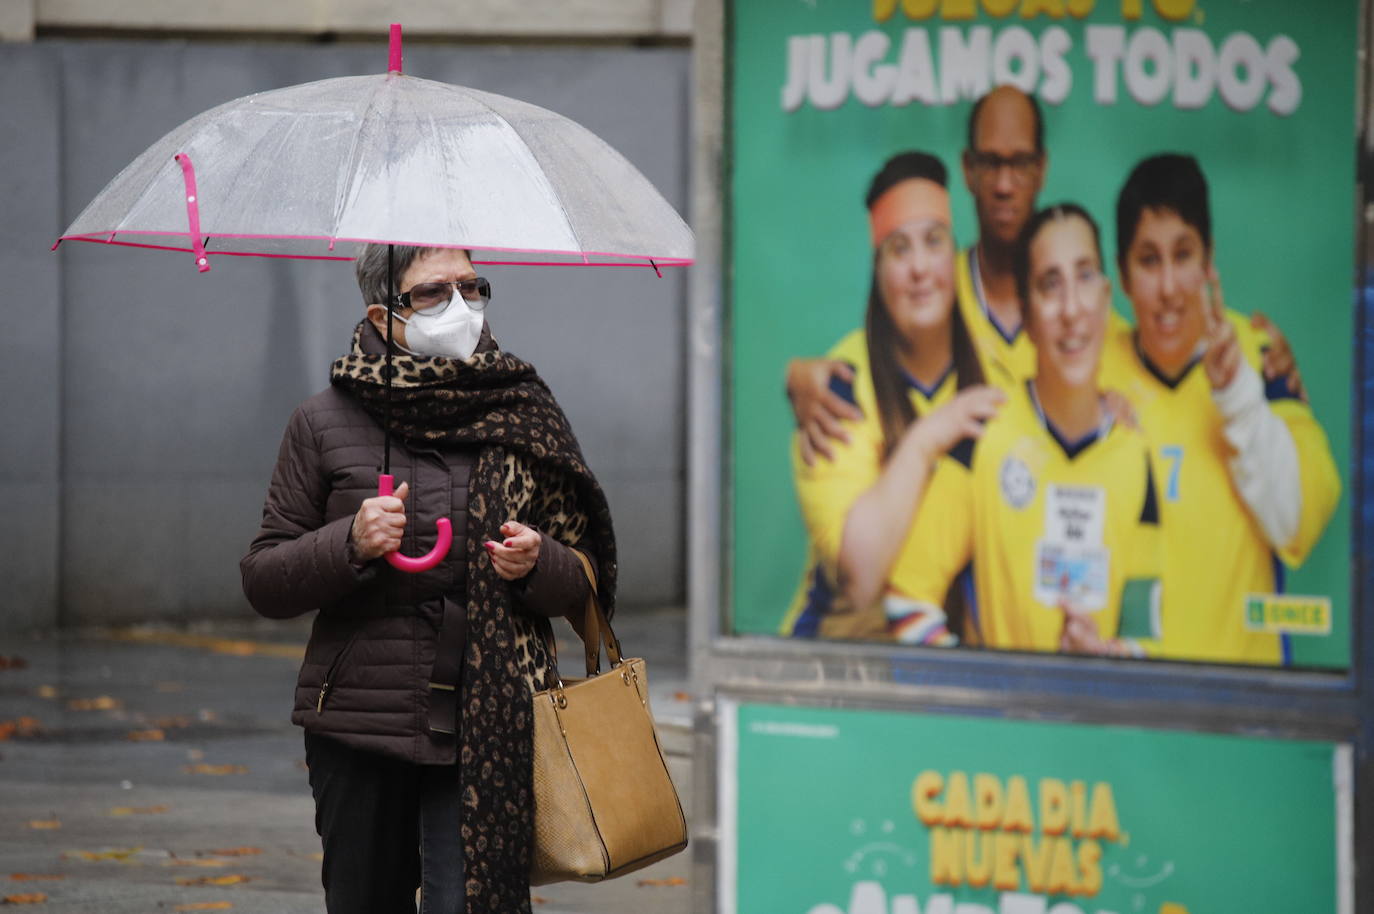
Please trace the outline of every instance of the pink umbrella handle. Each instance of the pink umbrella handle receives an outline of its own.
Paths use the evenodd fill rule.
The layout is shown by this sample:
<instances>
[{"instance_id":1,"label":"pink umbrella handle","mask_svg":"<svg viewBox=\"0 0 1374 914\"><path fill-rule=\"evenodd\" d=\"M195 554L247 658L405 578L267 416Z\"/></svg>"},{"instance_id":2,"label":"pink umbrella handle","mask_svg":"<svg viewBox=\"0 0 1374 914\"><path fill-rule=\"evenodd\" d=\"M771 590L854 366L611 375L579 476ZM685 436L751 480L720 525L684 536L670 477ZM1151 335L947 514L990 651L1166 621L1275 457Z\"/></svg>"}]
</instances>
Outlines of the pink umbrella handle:
<instances>
[{"instance_id":1,"label":"pink umbrella handle","mask_svg":"<svg viewBox=\"0 0 1374 914\"><path fill-rule=\"evenodd\" d=\"M436 521L437 541L430 553L414 558L401 555L397 550L384 555L388 563L399 570L411 573L418 573L434 567L448 554L452 543L451 521L447 518L440 518ZM394 477L388 474L378 474L378 496L391 496L394 490Z\"/></svg>"}]
</instances>

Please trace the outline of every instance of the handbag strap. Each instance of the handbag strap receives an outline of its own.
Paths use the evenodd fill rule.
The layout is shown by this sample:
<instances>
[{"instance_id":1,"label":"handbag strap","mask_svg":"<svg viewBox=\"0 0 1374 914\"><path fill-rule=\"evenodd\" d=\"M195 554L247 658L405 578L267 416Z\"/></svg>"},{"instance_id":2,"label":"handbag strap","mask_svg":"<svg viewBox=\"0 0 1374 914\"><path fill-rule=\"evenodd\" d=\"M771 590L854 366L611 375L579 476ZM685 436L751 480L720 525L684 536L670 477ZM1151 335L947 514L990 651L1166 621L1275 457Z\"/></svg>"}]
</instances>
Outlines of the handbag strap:
<instances>
[{"instance_id":1,"label":"handbag strap","mask_svg":"<svg viewBox=\"0 0 1374 914\"><path fill-rule=\"evenodd\" d=\"M623 661L621 646L610 625L600 604L595 571L588 557L578 549L572 549L581 564L589 585L589 593L582 619L569 616L570 623L583 642L585 650L586 673L589 678L599 673L601 647L604 642L607 657L612 668L619 666ZM555 676L561 683L561 677L558 673L555 639L549 637L548 642L551 661Z\"/></svg>"}]
</instances>

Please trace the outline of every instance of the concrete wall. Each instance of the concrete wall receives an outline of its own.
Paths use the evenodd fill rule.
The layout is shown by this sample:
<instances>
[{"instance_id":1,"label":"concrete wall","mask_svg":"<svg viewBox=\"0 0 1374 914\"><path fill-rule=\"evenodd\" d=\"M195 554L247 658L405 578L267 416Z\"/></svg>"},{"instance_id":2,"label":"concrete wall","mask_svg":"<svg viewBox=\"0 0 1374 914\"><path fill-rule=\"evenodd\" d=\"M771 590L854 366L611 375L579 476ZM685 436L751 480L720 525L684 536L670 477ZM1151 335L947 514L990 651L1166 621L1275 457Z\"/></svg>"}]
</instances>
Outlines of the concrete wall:
<instances>
[{"instance_id":1,"label":"concrete wall","mask_svg":"<svg viewBox=\"0 0 1374 914\"><path fill-rule=\"evenodd\" d=\"M0 204L0 255L5 283L0 489L10 520L0 526L0 631L153 619L185 621L250 613L239 590L237 561L257 528L265 486L286 418L296 403L327 384L328 365L345 347L362 307L348 264L220 258L209 274L197 274L188 255L70 243L49 254L54 237L123 165L159 136L196 113L234 97L283 85L384 69L385 45L144 41L41 41L0 48ZM647 269L484 268L496 289L488 318L503 347L534 362L559 396L611 501L621 539L623 605L675 603L683 599L685 277L677 270L659 280ZM424 44L407 47L407 73L514 96L565 114L599 134L634 162L681 211L686 205L689 162L688 52L682 49L562 48Z\"/></svg>"},{"instance_id":2,"label":"concrete wall","mask_svg":"<svg viewBox=\"0 0 1374 914\"><path fill-rule=\"evenodd\" d=\"M312 0L308 3L273 0L241 0L193 4L177 0L3 0L0 4L0 40L32 40L34 33L140 31L163 33L201 33L354 34L380 34L388 22L400 16L410 34L445 37L500 36L527 38L582 38L586 39L683 40L690 38L693 0L407 0L403 5L390 0Z\"/></svg>"}]
</instances>

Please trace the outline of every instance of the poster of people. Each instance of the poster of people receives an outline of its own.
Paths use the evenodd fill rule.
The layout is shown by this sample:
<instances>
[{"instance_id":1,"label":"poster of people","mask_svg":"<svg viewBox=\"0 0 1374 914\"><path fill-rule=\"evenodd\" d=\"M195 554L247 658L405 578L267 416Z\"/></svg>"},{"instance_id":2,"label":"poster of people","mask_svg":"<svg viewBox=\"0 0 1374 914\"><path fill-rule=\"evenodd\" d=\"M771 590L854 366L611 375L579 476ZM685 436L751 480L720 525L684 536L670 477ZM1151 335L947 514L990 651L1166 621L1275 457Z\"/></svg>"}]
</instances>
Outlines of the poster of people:
<instances>
[{"instance_id":1,"label":"poster of people","mask_svg":"<svg viewBox=\"0 0 1374 914\"><path fill-rule=\"evenodd\" d=\"M722 912L796 914L1201 914L1205 912L1294 912L1330 914L1353 910L1351 747L1326 742L1275 740L1137 728L726 702L723 763L739 781L722 806L721 851L734 865L722 871Z\"/></svg>"},{"instance_id":2,"label":"poster of people","mask_svg":"<svg viewBox=\"0 0 1374 914\"><path fill-rule=\"evenodd\" d=\"M728 432L731 631L746 634L1311 669L1346 669L1350 659L1350 489L1357 31L1355 0L1303 4L1212 0L739 0L728 5Z\"/></svg>"}]
</instances>

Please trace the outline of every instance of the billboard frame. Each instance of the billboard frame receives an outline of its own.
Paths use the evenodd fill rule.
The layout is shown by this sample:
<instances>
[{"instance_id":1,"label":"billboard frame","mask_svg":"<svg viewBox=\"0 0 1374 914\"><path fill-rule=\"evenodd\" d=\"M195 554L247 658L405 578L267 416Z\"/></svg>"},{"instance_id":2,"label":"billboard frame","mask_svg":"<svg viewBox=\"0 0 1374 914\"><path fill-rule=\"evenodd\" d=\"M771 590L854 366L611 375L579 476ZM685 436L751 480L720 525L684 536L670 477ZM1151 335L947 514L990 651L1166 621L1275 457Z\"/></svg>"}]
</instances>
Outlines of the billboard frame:
<instances>
[{"instance_id":1,"label":"billboard frame","mask_svg":"<svg viewBox=\"0 0 1374 914\"><path fill-rule=\"evenodd\" d=\"M828 707L901 709L1257 735L1277 739L1321 739L1353 746L1355 859L1374 853L1374 543L1374 452L1374 258L1374 146L1369 108L1374 91L1372 0L1360 0L1353 138L1357 144L1351 213L1356 225L1351 275L1353 303L1352 453L1346 455L1351 497L1350 662L1344 672L1289 671L1165 661L1131 663L1052 655L964 652L851 642L827 642L732 634L728 626L731 550L728 387L730 290L729 235L730 140L729 1L699 0L695 4L692 209L698 256L689 280L688 353L688 547L689 660L696 705L694 752L694 911L719 911L718 883L734 864L719 859L721 797L731 789L718 765L724 724L719 714L719 699L802 703ZM1374 870L1355 866L1352 885L1339 888L1356 911L1374 913Z\"/></svg>"}]
</instances>

